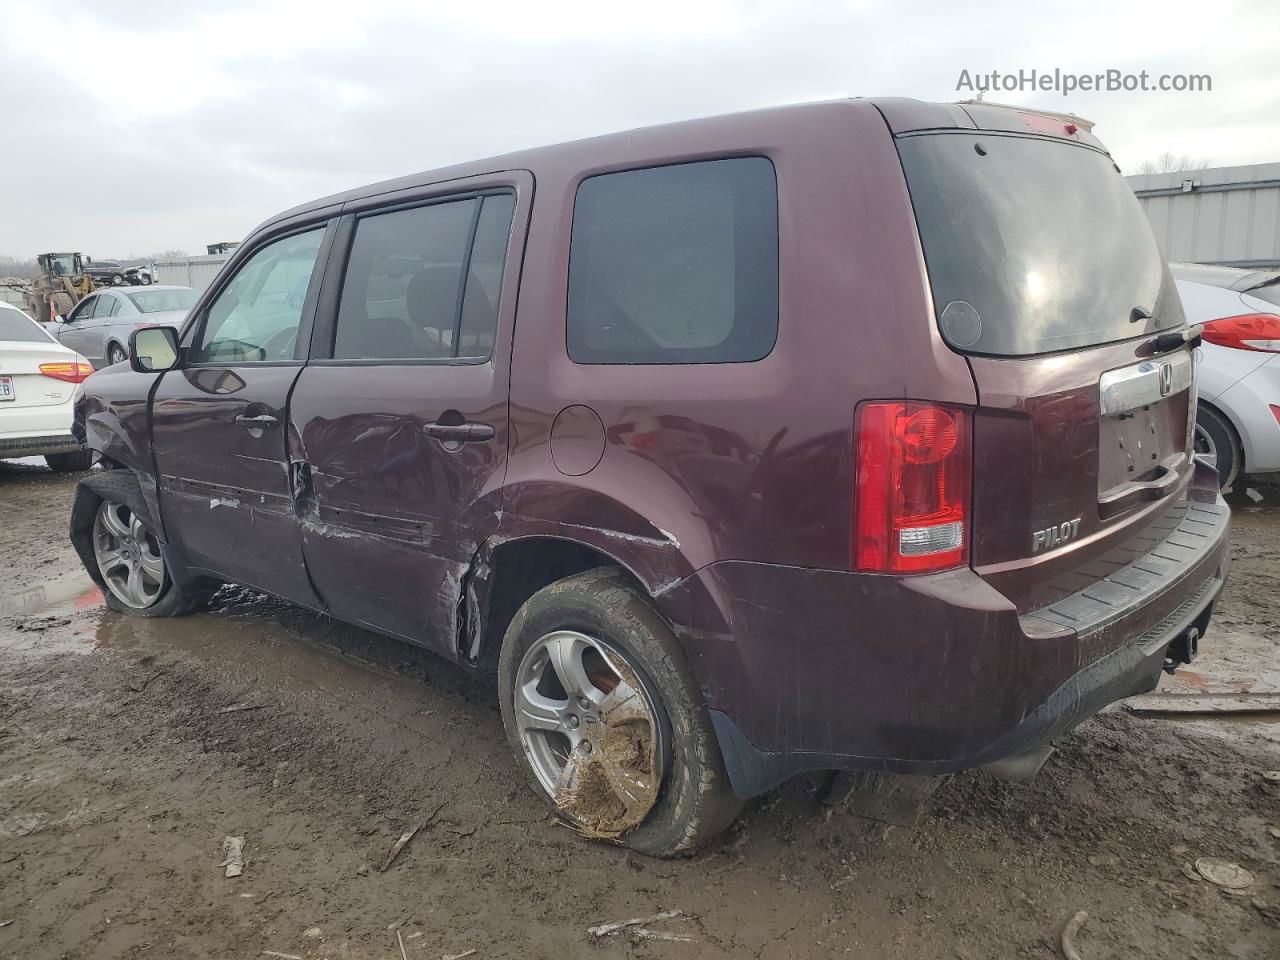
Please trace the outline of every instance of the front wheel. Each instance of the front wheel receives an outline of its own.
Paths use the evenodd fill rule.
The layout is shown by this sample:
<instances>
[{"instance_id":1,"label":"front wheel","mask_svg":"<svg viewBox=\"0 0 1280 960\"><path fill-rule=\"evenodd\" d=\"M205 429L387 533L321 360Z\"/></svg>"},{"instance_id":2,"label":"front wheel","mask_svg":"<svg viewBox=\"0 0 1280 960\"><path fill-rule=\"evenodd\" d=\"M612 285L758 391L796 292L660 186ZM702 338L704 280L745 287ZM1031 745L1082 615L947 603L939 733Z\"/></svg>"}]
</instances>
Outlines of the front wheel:
<instances>
[{"instance_id":1,"label":"front wheel","mask_svg":"<svg viewBox=\"0 0 1280 960\"><path fill-rule=\"evenodd\" d=\"M521 607L505 634L499 665L500 706L509 740L534 789L557 814L586 836L614 841L651 856L673 856L692 850L716 837L734 820L742 805L731 790L718 744L696 683L667 624L619 571L600 567L543 587Z\"/></svg>"},{"instance_id":2,"label":"front wheel","mask_svg":"<svg viewBox=\"0 0 1280 960\"><path fill-rule=\"evenodd\" d=\"M168 567L165 549L156 535L135 478L127 471L113 470L95 474L80 481L72 513L72 539L90 574L102 590L106 605L115 611L143 617L167 617L187 614L204 605L219 585L205 582L184 586L174 580Z\"/></svg>"}]
</instances>

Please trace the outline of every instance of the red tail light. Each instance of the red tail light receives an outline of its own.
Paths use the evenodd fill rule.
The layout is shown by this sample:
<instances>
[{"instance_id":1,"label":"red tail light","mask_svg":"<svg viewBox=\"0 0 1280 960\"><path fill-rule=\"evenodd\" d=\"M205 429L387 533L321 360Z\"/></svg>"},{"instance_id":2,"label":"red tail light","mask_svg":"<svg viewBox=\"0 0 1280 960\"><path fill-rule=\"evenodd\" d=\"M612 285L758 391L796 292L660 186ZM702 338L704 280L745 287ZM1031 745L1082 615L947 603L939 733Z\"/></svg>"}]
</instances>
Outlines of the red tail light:
<instances>
[{"instance_id":1,"label":"red tail light","mask_svg":"<svg viewBox=\"0 0 1280 960\"><path fill-rule=\"evenodd\" d=\"M92 366L86 363L76 362L54 362L39 364L39 370L42 375L58 380L73 383L80 383L87 379L94 371Z\"/></svg>"},{"instance_id":2,"label":"red tail light","mask_svg":"<svg viewBox=\"0 0 1280 960\"><path fill-rule=\"evenodd\" d=\"M860 571L894 573L934 571L964 565L968 560L971 463L970 413L961 408L916 402L873 402L860 405L855 426L856 469L851 567Z\"/></svg>"},{"instance_id":3,"label":"red tail light","mask_svg":"<svg viewBox=\"0 0 1280 960\"><path fill-rule=\"evenodd\" d=\"M1221 318L1204 324L1203 337L1205 341L1229 348L1280 353L1280 315L1263 313L1257 313Z\"/></svg>"}]
</instances>

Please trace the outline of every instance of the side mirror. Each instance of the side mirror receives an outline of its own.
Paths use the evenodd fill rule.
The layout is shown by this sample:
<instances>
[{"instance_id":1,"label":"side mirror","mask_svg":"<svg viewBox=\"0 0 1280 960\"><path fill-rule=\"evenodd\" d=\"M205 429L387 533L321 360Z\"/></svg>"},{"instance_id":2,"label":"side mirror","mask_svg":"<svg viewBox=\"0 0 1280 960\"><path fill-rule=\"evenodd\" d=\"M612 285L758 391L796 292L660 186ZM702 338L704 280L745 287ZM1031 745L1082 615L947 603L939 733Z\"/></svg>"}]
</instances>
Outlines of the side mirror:
<instances>
[{"instance_id":1,"label":"side mirror","mask_svg":"<svg viewBox=\"0 0 1280 960\"><path fill-rule=\"evenodd\" d=\"M179 350L177 328L170 326L153 326L134 330L130 337L130 364L132 371L145 373L159 372L171 369L177 365Z\"/></svg>"}]
</instances>

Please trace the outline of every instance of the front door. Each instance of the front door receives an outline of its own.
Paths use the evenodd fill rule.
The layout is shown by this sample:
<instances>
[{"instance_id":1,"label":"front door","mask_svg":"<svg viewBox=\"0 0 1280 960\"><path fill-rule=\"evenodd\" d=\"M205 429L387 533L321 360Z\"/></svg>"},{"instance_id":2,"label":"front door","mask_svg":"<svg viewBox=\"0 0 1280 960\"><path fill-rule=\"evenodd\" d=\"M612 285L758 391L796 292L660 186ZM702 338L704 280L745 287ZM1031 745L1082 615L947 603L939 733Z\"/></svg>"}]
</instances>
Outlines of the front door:
<instances>
[{"instance_id":1,"label":"front door","mask_svg":"<svg viewBox=\"0 0 1280 960\"><path fill-rule=\"evenodd\" d=\"M102 344L101 323L94 319L96 310L99 304L105 302L105 295L94 294L81 300L69 314L55 329L56 338L65 346L76 351L89 360L96 370L105 365L105 356Z\"/></svg>"},{"instance_id":2,"label":"front door","mask_svg":"<svg viewBox=\"0 0 1280 960\"><path fill-rule=\"evenodd\" d=\"M508 359L516 273L507 263L521 247L511 224L527 220L528 191L517 205L516 187L528 181L517 176L483 190L432 199L411 208L353 214L342 233L352 236L346 270L332 316L317 318L314 352L295 389L290 411L309 481L299 503L306 564L318 592L335 616L451 652L462 578L480 543L498 528L507 443Z\"/></svg>"},{"instance_id":3,"label":"front door","mask_svg":"<svg viewBox=\"0 0 1280 960\"><path fill-rule=\"evenodd\" d=\"M177 542L188 565L311 606L320 605L306 574L291 493L287 447L289 395L303 366L321 271L317 267L326 230L323 224L264 244L239 266L201 313L191 331L183 364L164 374L153 397L153 444L160 481L161 508L167 535Z\"/></svg>"}]
</instances>

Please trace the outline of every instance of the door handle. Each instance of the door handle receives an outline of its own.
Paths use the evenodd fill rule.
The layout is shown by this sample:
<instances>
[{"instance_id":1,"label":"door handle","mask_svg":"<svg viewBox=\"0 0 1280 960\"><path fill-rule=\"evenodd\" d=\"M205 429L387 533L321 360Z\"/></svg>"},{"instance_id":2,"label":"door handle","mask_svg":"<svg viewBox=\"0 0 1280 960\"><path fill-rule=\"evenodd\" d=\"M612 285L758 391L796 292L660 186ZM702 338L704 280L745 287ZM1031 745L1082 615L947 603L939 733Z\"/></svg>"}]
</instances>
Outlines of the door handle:
<instances>
[{"instance_id":1,"label":"door handle","mask_svg":"<svg viewBox=\"0 0 1280 960\"><path fill-rule=\"evenodd\" d=\"M278 419L273 416L264 414L255 416L239 415L235 417L235 422L251 427L258 427L273 426L278 424Z\"/></svg>"},{"instance_id":2,"label":"door handle","mask_svg":"<svg viewBox=\"0 0 1280 960\"><path fill-rule=\"evenodd\" d=\"M422 426L423 434L444 441L450 441L462 443L484 441L492 439L495 435L495 430L492 425L483 423L448 424L436 422L430 422Z\"/></svg>"}]
</instances>

